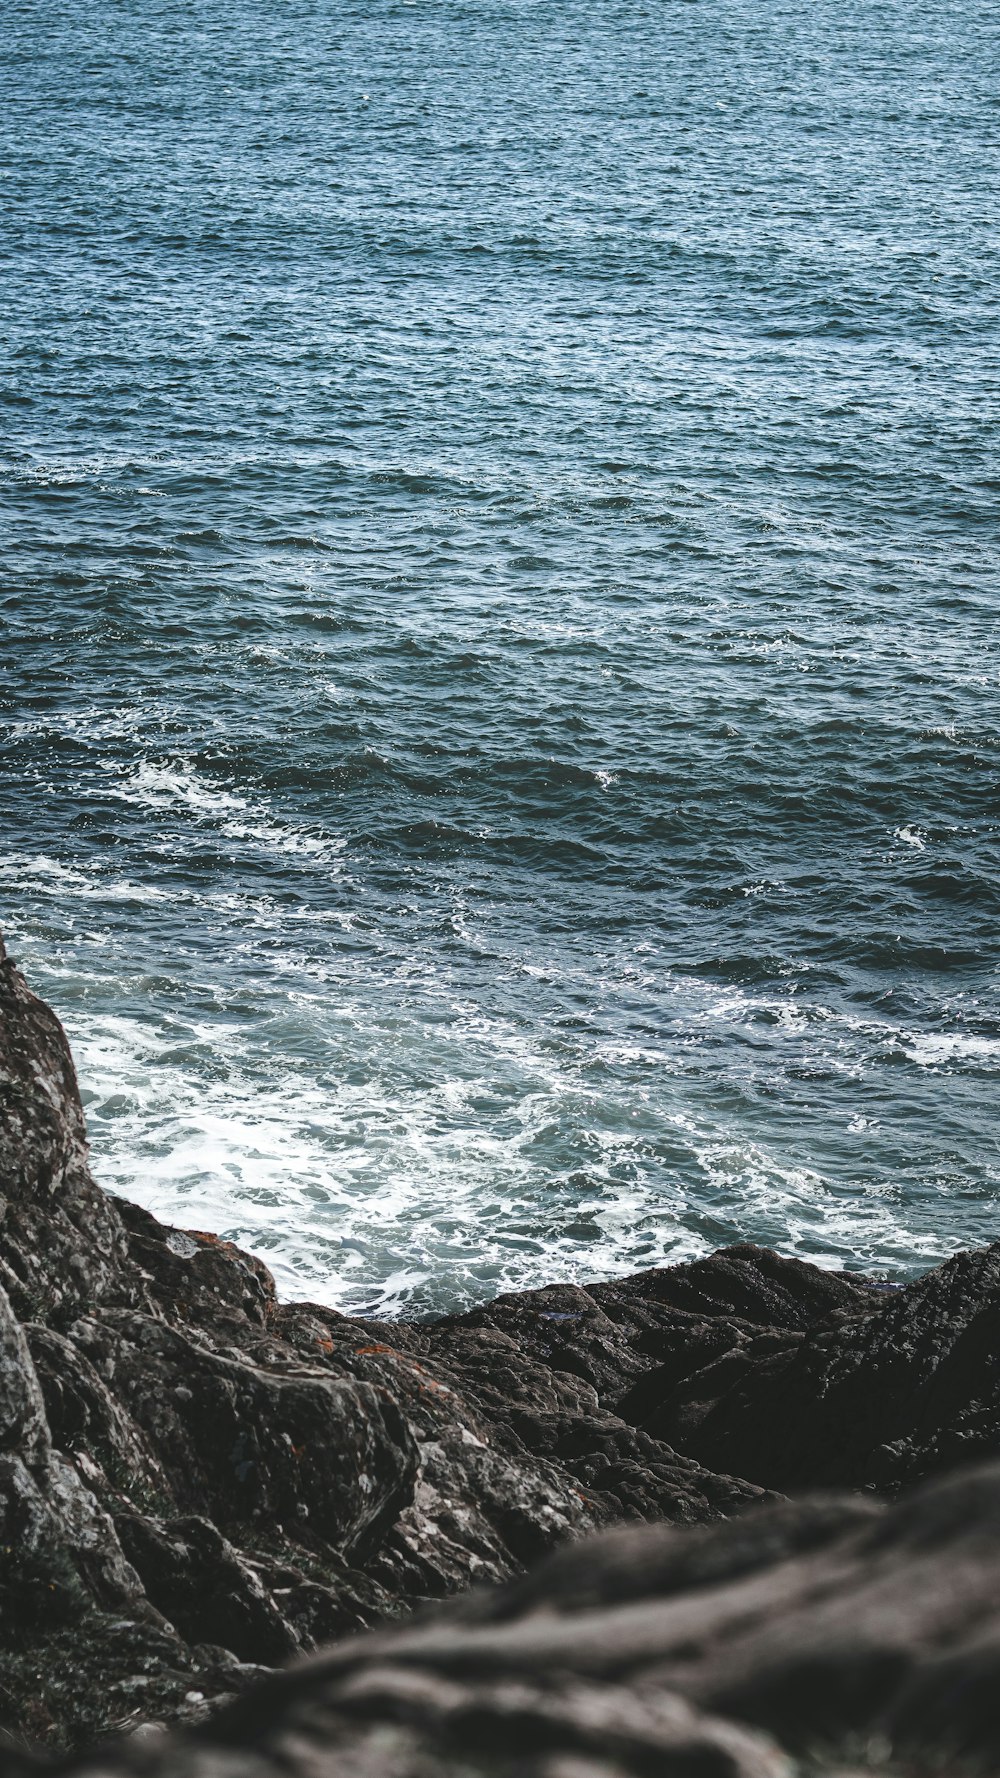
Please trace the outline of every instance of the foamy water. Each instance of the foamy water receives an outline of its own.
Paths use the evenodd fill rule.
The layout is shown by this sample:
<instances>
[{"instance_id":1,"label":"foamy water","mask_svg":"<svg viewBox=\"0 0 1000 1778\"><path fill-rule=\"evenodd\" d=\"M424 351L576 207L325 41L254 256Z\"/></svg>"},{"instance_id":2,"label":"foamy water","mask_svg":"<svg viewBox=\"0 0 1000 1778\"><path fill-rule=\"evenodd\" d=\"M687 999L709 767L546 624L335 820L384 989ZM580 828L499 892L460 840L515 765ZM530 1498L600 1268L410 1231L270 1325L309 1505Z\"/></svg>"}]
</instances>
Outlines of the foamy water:
<instances>
[{"instance_id":1,"label":"foamy water","mask_svg":"<svg viewBox=\"0 0 1000 1778\"><path fill-rule=\"evenodd\" d=\"M902 1277L998 1230L1000 736L995 453L995 16L985 5L645 6L486 0L263 8L235 0L101 12L74 1L14 13L0 48L11 121L0 162L17 281L4 305L2 816L0 919L11 948L71 1031L100 1179L180 1224L223 1232L266 1255L286 1292L389 1313L444 1309L543 1280L608 1276L749 1237L819 1261Z\"/></svg>"}]
</instances>

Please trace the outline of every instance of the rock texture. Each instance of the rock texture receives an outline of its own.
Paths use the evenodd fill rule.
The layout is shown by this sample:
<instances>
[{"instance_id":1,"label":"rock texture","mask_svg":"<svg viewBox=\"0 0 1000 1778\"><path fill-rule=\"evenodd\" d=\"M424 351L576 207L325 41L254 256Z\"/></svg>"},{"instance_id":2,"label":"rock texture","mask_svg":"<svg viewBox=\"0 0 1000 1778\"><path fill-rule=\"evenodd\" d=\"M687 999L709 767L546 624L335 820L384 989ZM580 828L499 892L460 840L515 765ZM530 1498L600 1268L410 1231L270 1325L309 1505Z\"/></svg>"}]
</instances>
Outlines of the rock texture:
<instances>
[{"instance_id":1,"label":"rock texture","mask_svg":"<svg viewBox=\"0 0 1000 1778\"><path fill-rule=\"evenodd\" d=\"M139 1208L104 1197L91 1178L71 1058L58 1020L30 992L0 943L0 1719L8 1739L2 1778L32 1767L31 1747L79 1751L112 1733L145 1728L85 1770L223 1774L536 1774L541 1778L608 1778L615 1773L786 1774L800 1758L1000 1771L997 1689L1000 1470L974 1466L1000 1449L997 1363L1000 1247L961 1256L898 1292L740 1246L697 1263L585 1288L560 1286L503 1298L476 1313L421 1325L367 1323L309 1306L280 1304L261 1262L205 1233L167 1229ZM338 1638L336 1648L270 1679L267 1671ZM854 1493L787 1502L780 1495L833 1485ZM188 1724L187 1739L149 1739L149 1724ZM878 1500L953 1470L886 1512ZM618 1520L633 1527L580 1545L580 1536ZM405 1615L409 1626L358 1638L352 1633Z\"/></svg>"},{"instance_id":2,"label":"rock texture","mask_svg":"<svg viewBox=\"0 0 1000 1778\"><path fill-rule=\"evenodd\" d=\"M1000 1766L1000 1463L930 1482L891 1509L855 1494L762 1506L735 1520L694 1530L647 1525L611 1532L558 1552L522 1580L448 1604L410 1625L351 1639L263 1681L191 1734L133 1738L68 1768L79 1778L441 1778L803 1778L808 1774L996 1774Z\"/></svg>"},{"instance_id":3,"label":"rock texture","mask_svg":"<svg viewBox=\"0 0 1000 1778\"><path fill-rule=\"evenodd\" d=\"M70 1747L149 1718L198 1718L270 1667L323 1642L480 1582L508 1578L560 1541L624 1516L706 1521L764 1496L758 1486L711 1471L618 1415L613 1398L651 1365L615 1320L584 1291L547 1291L425 1328L357 1322L323 1309L280 1305L265 1266L210 1234L167 1229L140 1208L105 1197L88 1172L83 1118L67 1042L55 1015L33 996L0 945L0 1718L15 1739Z\"/></svg>"}]
</instances>

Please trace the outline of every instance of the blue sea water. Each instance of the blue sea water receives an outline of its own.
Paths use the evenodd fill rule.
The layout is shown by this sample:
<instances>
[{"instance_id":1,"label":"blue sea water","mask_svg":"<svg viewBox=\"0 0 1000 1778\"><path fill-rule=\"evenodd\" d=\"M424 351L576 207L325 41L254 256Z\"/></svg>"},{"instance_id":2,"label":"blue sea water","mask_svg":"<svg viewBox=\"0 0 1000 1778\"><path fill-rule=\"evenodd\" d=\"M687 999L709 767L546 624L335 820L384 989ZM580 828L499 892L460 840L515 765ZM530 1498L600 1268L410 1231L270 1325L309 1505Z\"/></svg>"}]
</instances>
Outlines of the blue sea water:
<instances>
[{"instance_id":1,"label":"blue sea water","mask_svg":"<svg viewBox=\"0 0 1000 1778\"><path fill-rule=\"evenodd\" d=\"M1000 1064L997 352L1000 14L980 1L734 0L9 0L0 45L0 426L3 521L0 919L12 950L63 1017L75 1046L99 1178L183 1225L218 1229L265 1254L287 1293L396 1313L466 1305L513 1286L620 1273L748 1237L832 1265L907 1276L958 1247L1000 1236L996 1097Z\"/></svg>"}]
</instances>

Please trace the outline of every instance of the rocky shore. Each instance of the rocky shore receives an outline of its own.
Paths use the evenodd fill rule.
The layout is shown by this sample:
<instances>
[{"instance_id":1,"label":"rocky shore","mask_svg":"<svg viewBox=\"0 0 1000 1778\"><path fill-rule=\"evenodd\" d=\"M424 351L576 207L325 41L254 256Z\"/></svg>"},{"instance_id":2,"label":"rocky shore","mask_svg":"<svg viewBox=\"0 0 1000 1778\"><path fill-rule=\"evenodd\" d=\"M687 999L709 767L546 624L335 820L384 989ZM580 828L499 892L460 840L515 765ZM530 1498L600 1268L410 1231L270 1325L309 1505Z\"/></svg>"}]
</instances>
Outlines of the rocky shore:
<instances>
[{"instance_id":1,"label":"rocky shore","mask_svg":"<svg viewBox=\"0 0 1000 1778\"><path fill-rule=\"evenodd\" d=\"M745 1247L614 1283L540 1288L431 1324L372 1323L278 1300L264 1265L208 1233L173 1230L99 1190L87 1167L84 1124L69 1049L55 1014L32 995L0 943L0 1725L0 1778L55 1758L61 1771L209 1778L432 1777L615 1778L620 1773L785 1778L798 1771L1000 1772L1000 1461L1000 1246L960 1255L905 1289L892 1290Z\"/></svg>"}]
</instances>

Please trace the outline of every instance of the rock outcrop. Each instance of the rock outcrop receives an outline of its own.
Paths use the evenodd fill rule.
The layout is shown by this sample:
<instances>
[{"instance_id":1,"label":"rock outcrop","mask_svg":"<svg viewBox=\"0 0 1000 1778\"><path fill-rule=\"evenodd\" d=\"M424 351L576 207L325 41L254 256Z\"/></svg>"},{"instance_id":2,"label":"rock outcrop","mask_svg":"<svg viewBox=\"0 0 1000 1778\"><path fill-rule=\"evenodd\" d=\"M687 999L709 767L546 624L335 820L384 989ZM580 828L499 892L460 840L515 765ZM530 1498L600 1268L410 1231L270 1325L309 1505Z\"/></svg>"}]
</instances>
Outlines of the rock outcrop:
<instances>
[{"instance_id":1,"label":"rock outcrop","mask_svg":"<svg viewBox=\"0 0 1000 1778\"><path fill-rule=\"evenodd\" d=\"M746 1246L620 1282L525 1291L473 1313L419 1325L370 1323L279 1300L263 1264L208 1234L167 1229L139 1208L104 1196L91 1177L71 1057L57 1018L31 994L0 944L0 1718L9 1746L3 1778L31 1765L30 1747L70 1751L148 1724L187 1724L187 1739L130 1739L86 1770L205 1774L538 1774L540 1778L610 1778L614 1773L787 1774L789 1758L900 1759L920 1773L963 1759L1000 1771L995 1719L1000 1470L974 1466L1000 1451L996 1334L1000 1304L1000 1247L962 1255L905 1289L889 1290ZM337 1646L269 1679L268 1671L333 1641ZM577 1539L618 1520L633 1526L579 1546ZM888 1511L879 1503L922 1481L925 1487ZM791 1502L807 1486L854 1491ZM353 1634L405 1616L407 1627Z\"/></svg>"},{"instance_id":2,"label":"rock outcrop","mask_svg":"<svg viewBox=\"0 0 1000 1778\"><path fill-rule=\"evenodd\" d=\"M197 1718L281 1660L479 1582L504 1580L559 1542L627 1515L695 1522L719 1517L765 1495L756 1485L714 1473L618 1416L612 1398L651 1364L585 1291L542 1291L478 1315L420 1327L359 1322L323 1309L280 1304L265 1266L210 1234L169 1230L139 1208L103 1195L88 1170L83 1116L66 1038L54 1014L34 996L0 948L0 1719L16 1739L69 1747L148 1718Z\"/></svg>"},{"instance_id":3,"label":"rock outcrop","mask_svg":"<svg viewBox=\"0 0 1000 1778\"><path fill-rule=\"evenodd\" d=\"M789 1492L817 1486L844 1486L892 1494L927 1477L1000 1450L1000 1375L997 1358L1000 1323L1000 1246L960 1254L905 1288L887 1291L862 1290L810 1324L741 1325L722 1314L708 1324L715 1348L677 1344L664 1363L646 1372L618 1401L619 1412L646 1431L711 1467L727 1467L765 1487ZM657 1273L635 1281L640 1292L661 1290ZM739 1248L704 1264L740 1265Z\"/></svg>"},{"instance_id":4,"label":"rock outcrop","mask_svg":"<svg viewBox=\"0 0 1000 1778\"><path fill-rule=\"evenodd\" d=\"M795 1778L795 1774L996 1774L1000 1766L1000 1464L932 1482L891 1508L847 1494L766 1506L728 1523L691 1531L649 1525L610 1533L558 1552L522 1581L445 1606L420 1623L347 1641L262 1683L192 1735L127 1745L73 1768L78 1778L280 1778L653 1778Z\"/></svg>"}]
</instances>

